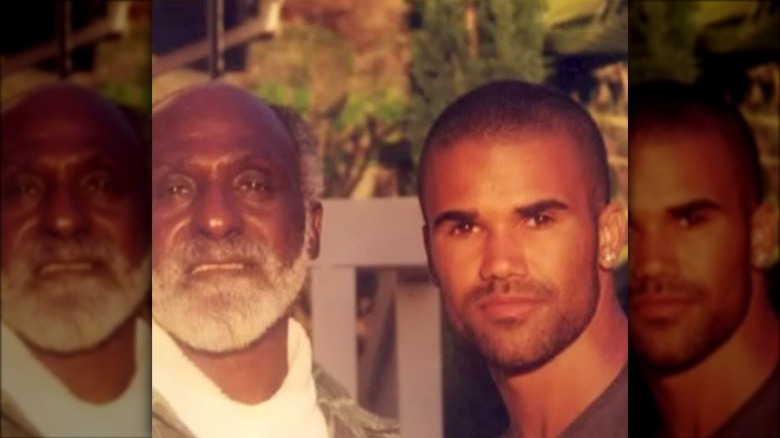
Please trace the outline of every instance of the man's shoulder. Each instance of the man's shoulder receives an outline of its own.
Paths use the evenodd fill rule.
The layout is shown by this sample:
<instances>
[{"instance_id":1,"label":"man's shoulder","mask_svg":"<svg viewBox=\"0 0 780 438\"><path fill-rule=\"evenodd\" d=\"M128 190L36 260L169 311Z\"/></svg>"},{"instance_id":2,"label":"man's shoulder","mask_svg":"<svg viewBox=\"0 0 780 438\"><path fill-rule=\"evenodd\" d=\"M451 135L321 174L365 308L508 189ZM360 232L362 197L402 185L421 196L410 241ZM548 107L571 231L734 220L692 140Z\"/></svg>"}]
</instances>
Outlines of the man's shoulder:
<instances>
[{"instance_id":1,"label":"man's shoulder","mask_svg":"<svg viewBox=\"0 0 780 438\"><path fill-rule=\"evenodd\" d=\"M335 379L330 376L319 366L314 365L313 372L317 393L317 403L324 415L329 432L329 436L336 438L364 437L369 438L387 438L400 436L400 429L397 421L381 417L366 410L359 405Z\"/></svg>"},{"instance_id":2,"label":"man's shoulder","mask_svg":"<svg viewBox=\"0 0 780 438\"><path fill-rule=\"evenodd\" d=\"M0 436L9 438L22 437L36 437L40 435L24 416L16 405L7 394L3 390L0 401Z\"/></svg>"}]
</instances>

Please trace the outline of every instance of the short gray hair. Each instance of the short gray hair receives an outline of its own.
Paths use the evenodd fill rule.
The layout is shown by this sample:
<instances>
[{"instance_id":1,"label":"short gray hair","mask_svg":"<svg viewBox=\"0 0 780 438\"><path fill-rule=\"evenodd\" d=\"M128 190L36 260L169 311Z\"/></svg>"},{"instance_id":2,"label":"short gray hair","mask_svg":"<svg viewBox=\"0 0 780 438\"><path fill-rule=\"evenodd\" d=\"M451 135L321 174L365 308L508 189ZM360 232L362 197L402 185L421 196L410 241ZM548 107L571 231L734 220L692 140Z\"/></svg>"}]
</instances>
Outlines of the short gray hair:
<instances>
[{"instance_id":1,"label":"short gray hair","mask_svg":"<svg viewBox=\"0 0 780 438\"><path fill-rule=\"evenodd\" d=\"M288 107L279 105L269 105L278 118L287 129L294 141L299 158L300 166L301 189L303 194L304 201L307 206L314 202L319 202L323 195L324 187L322 161L319 154L317 138L311 125L303 119L303 117L294 110Z\"/></svg>"}]
</instances>

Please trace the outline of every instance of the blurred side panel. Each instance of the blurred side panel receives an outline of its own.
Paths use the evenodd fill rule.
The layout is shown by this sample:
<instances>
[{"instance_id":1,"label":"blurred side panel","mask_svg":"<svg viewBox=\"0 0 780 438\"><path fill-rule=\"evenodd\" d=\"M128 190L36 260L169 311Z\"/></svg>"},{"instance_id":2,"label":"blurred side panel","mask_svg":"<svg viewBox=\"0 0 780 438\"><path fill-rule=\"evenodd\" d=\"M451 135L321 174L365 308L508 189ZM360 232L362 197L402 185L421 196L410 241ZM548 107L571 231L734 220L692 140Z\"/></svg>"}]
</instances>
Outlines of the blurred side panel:
<instances>
[{"instance_id":1,"label":"blurred side panel","mask_svg":"<svg viewBox=\"0 0 780 438\"><path fill-rule=\"evenodd\" d=\"M4 1L0 7L3 34L0 43L2 102L1 234L2 248L2 411L0 437L97 437L151 437L149 216L150 58L150 1L123 1L64 0L54 2Z\"/></svg>"}]
</instances>

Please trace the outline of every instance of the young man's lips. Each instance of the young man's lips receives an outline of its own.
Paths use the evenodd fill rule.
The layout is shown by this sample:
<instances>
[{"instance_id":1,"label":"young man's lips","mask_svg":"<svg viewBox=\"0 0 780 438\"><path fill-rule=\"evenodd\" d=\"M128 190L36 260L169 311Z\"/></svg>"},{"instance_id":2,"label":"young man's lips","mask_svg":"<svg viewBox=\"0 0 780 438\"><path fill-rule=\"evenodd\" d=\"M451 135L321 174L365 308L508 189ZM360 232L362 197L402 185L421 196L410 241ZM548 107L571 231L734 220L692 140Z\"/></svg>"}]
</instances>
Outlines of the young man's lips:
<instances>
[{"instance_id":1,"label":"young man's lips","mask_svg":"<svg viewBox=\"0 0 780 438\"><path fill-rule=\"evenodd\" d=\"M654 320L667 319L675 319L693 304L694 300L688 297L668 296L659 297L649 296L643 296L632 300L630 304L630 313L629 317L637 317L643 319Z\"/></svg>"},{"instance_id":2,"label":"young man's lips","mask_svg":"<svg viewBox=\"0 0 780 438\"><path fill-rule=\"evenodd\" d=\"M523 318L539 306L545 301L540 297L525 295L492 294L484 297L478 301L479 308L491 319Z\"/></svg>"}]
</instances>

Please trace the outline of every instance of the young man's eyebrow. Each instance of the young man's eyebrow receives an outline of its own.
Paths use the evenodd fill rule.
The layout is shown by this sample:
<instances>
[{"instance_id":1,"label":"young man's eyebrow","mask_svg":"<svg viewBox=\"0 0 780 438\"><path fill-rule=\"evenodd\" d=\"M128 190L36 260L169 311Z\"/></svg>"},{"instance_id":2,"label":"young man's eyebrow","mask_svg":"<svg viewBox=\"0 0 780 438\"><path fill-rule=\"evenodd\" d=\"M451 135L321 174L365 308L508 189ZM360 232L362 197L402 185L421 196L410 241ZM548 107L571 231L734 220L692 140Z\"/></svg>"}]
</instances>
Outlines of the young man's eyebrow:
<instances>
[{"instance_id":1,"label":"young man's eyebrow","mask_svg":"<svg viewBox=\"0 0 780 438\"><path fill-rule=\"evenodd\" d=\"M437 228L442 224L449 221L456 222L473 222L478 216L476 212L472 211L450 210L451 211L446 211L437 215L433 222L433 229Z\"/></svg>"},{"instance_id":2,"label":"young man's eyebrow","mask_svg":"<svg viewBox=\"0 0 780 438\"><path fill-rule=\"evenodd\" d=\"M566 204L558 200L552 199L545 199L530 204L517 207L515 211L519 216L526 217L530 217L552 210L565 210L569 208Z\"/></svg>"},{"instance_id":3,"label":"young man's eyebrow","mask_svg":"<svg viewBox=\"0 0 780 438\"><path fill-rule=\"evenodd\" d=\"M667 210L669 214L675 217L680 217L689 215L695 212L714 210L718 210L722 207L714 201L703 199L698 199L679 205L668 208Z\"/></svg>"}]
</instances>

